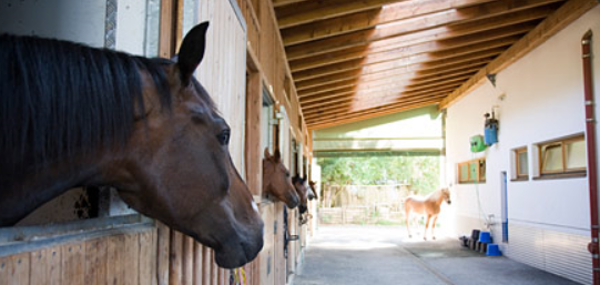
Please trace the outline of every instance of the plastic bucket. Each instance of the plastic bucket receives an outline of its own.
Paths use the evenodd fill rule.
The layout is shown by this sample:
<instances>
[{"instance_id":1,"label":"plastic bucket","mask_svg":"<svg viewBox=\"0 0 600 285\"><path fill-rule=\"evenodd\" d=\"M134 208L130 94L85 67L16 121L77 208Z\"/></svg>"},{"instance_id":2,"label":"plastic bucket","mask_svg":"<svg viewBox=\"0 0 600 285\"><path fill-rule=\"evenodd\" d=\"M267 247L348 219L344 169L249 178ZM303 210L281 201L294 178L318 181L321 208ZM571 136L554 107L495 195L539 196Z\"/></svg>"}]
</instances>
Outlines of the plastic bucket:
<instances>
[{"instance_id":1,"label":"plastic bucket","mask_svg":"<svg viewBox=\"0 0 600 285\"><path fill-rule=\"evenodd\" d=\"M479 242L486 243L492 243L491 236L490 232L481 232L479 236Z\"/></svg>"},{"instance_id":2,"label":"plastic bucket","mask_svg":"<svg viewBox=\"0 0 600 285\"><path fill-rule=\"evenodd\" d=\"M501 256L501 252L500 252L498 244L488 244L487 251L486 255L489 256Z\"/></svg>"}]
</instances>

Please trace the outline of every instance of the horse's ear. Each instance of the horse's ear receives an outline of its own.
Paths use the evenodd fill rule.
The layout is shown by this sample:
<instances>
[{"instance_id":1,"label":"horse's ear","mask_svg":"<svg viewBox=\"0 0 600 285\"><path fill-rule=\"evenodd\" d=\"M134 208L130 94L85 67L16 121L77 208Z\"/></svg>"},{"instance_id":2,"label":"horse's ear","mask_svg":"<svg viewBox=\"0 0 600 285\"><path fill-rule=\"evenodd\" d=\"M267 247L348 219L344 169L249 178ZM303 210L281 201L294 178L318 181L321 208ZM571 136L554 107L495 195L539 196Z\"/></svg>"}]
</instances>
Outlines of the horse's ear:
<instances>
[{"instance_id":1,"label":"horse's ear","mask_svg":"<svg viewBox=\"0 0 600 285\"><path fill-rule=\"evenodd\" d=\"M280 155L279 149L277 149L274 151L274 155L273 156L275 160L275 162L279 162L281 158L281 153Z\"/></svg>"},{"instance_id":2,"label":"horse's ear","mask_svg":"<svg viewBox=\"0 0 600 285\"><path fill-rule=\"evenodd\" d=\"M264 157L266 160L270 160L271 159L271 155L270 155L268 147L267 146L264 150Z\"/></svg>"},{"instance_id":3,"label":"horse's ear","mask_svg":"<svg viewBox=\"0 0 600 285\"><path fill-rule=\"evenodd\" d=\"M203 22L190 30L186 35L182 42L178 55L177 64L180 74L180 78L184 86L188 85L193 73L202 60L204 55L205 50L206 34L209 24L208 22Z\"/></svg>"}]
</instances>

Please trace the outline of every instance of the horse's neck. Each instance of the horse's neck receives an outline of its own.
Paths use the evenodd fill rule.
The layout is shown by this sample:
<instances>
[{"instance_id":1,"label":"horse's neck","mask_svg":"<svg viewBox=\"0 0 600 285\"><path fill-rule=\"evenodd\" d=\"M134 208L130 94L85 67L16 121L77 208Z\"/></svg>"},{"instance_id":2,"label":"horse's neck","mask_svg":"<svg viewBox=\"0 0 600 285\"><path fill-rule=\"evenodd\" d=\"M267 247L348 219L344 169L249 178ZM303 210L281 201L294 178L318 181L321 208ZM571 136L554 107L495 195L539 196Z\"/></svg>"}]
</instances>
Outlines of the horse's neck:
<instances>
[{"instance_id":1,"label":"horse's neck","mask_svg":"<svg viewBox=\"0 0 600 285\"><path fill-rule=\"evenodd\" d=\"M86 167L69 167L64 170L57 170L61 167L49 167L31 176L25 175L20 179L8 178L2 184L8 187L0 191L0 226L7 226L12 225L22 219L35 209L72 188L80 185L87 179L94 175L94 168L90 166Z\"/></svg>"},{"instance_id":2,"label":"horse's neck","mask_svg":"<svg viewBox=\"0 0 600 285\"><path fill-rule=\"evenodd\" d=\"M430 193L427 200L432 201L434 202L436 206L440 206L442 204L443 200L443 196L441 192L442 191L437 191Z\"/></svg>"}]
</instances>

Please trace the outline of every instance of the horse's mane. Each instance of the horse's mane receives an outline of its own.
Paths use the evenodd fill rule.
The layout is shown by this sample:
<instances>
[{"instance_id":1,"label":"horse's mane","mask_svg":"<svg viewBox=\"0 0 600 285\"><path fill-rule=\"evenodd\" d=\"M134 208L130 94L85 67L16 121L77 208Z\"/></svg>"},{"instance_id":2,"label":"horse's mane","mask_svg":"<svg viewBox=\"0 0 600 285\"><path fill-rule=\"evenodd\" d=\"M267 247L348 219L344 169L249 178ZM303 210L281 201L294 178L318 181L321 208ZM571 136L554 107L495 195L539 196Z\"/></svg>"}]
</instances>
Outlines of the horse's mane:
<instances>
[{"instance_id":1,"label":"horse's mane","mask_svg":"<svg viewBox=\"0 0 600 285\"><path fill-rule=\"evenodd\" d=\"M110 147L124 144L130 135L133 127L135 106L143 110L142 83L140 69L146 72L153 78L163 110L170 110L171 100L167 78L163 66L165 61L134 56L125 53L104 49L91 48L80 44L56 40L8 35L0 35L0 135L0 172L12 170L15 174L27 170L23 167L36 167L63 156L85 152L102 147Z\"/></svg>"}]
</instances>

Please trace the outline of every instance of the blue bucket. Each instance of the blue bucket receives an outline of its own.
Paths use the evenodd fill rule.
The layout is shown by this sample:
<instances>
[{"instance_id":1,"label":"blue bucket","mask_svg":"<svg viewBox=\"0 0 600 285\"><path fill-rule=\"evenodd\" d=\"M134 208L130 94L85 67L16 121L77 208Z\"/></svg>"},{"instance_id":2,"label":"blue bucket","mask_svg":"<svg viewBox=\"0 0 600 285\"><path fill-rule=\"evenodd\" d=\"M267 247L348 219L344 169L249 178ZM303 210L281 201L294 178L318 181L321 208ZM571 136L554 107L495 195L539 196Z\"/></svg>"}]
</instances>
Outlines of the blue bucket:
<instances>
[{"instance_id":1,"label":"blue bucket","mask_svg":"<svg viewBox=\"0 0 600 285\"><path fill-rule=\"evenodd\" d=\"M500 256L502 255L499 249L499 248L498 244L488 244L487 251L486 255L489 256Z\"/></svg>"},{"instance_id":2,"label":"blue bucket","mask_svg":"<svg viewBox=\"0 0 600 285\"><path fill-rule=\"evenodd\" d=\"M491 236L490 232L481 232L479 236L479 242L486 243L492 243Z\"/></svg>"}]
</instances>

